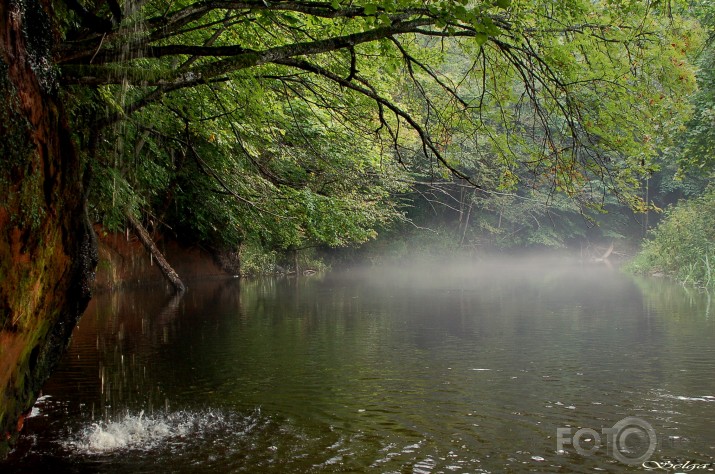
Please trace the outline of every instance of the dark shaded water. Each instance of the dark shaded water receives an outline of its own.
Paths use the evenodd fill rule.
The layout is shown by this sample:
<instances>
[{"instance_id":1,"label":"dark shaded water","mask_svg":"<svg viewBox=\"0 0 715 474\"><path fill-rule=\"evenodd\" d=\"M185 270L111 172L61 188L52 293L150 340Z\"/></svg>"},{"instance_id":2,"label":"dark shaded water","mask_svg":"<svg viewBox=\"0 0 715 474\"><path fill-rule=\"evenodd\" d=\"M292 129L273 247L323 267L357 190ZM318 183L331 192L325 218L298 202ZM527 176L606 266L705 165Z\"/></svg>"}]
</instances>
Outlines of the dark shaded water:
<instances>
[{"instance_id":1,"label":"dark shaded water","mask_svg":"<svg viewBox=\"0 0 715 474\"><path fill-rule=\"evenodd\" d=\"M715 324L708 297L665 282L633 280L607 268L542 262L506 268L487 265L358 271L299 279L195 282L183 299L171 299L161 289L117 292L96 297L81 321L69 352L28 419L20 447L0 469L135 472L543 472L644 471L615 460L604 435L599 449L587 431L578 441L595 452L588 457L577 453L566 434L557 436L557 428L591 428L597 433L630 415L650 423L658 439L651 461L677 460L704 463L715 461ZM635 433L616 452L633 459L650 445ZM568 439L558 452L557 438Z\"/></svg>"}]
</instances>

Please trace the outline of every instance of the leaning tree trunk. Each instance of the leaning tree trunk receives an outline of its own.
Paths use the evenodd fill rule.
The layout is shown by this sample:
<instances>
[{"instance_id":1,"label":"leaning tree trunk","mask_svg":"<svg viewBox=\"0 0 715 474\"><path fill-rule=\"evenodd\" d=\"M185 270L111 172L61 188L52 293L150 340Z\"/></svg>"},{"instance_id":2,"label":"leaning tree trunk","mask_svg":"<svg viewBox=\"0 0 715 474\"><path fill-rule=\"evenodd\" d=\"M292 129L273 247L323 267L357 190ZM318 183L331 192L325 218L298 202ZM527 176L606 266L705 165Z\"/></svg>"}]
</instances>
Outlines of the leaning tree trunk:
<instances>
[{"instance_id":1,"label":"leaning tree trunk","mask_svg":"<svg viewBox=\"0 0 715 474\"><path fill-rule=\"evenodd\" d=\"M176 272L171 266L156 246L148 232L139 221L127 212L126 216L131 226L132 226L143 245L156 261L162 273L171 284L177 293L181 293L187 289Z\"/></svg>"},{"instance_id":2,"label":"leaning tree trunk","mask_svg":"<svg viewBox=\"0 0 715 474\"><path fill-rule=\"evenodd\" d=\"M31 408L42 386L66 348L73 329L89 300L96 259L94 235L86 217L79 156L73 146L65 115L58 98L51 57L53 32L48 12L51 6L47 0L2 0L0 4L0 391L0 459L4 456L22 424L22 414Z\"/></svg>"}]
</instances>

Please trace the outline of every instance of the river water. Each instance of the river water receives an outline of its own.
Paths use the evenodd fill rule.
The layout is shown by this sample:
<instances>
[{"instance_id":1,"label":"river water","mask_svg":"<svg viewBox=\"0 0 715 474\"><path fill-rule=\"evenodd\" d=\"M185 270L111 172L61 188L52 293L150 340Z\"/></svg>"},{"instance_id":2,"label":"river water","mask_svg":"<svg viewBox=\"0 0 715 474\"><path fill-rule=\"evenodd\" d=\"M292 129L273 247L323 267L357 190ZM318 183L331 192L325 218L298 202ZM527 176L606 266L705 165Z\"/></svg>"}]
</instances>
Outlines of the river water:
<instances>
[{"instance_id":1,"label":"river water","mask_svg":"<svg viewBox=\"0 0 715 474\"><path fill-rule=\"evenodd\" d=\"M20 445L0 470L23 471L52 468L54 472L224 472L271 473L336 472L414 473L537 472L629 472L665 467L667 462L712 463L715 459L715 319L709 296L662 281L633 279L607 267L538 261L507 264L469 263L453 266L353 270L309 277L247 281L233 279L192 282L183 298L170 298L161 287L108 293L95 297L76 330L71 347L26 422Z\"/></svg>"}]
</instances>

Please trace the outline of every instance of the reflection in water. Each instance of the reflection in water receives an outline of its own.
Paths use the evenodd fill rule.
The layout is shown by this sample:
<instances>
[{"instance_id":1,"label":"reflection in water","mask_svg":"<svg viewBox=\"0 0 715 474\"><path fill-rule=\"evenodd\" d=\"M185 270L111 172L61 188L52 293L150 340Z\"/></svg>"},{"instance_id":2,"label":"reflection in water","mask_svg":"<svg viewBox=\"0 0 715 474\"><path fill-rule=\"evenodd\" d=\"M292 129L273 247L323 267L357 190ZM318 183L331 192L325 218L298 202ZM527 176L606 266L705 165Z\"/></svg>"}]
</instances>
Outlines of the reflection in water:
<instances>
[{"instance_id":1,"label":"reflection in water","mask_svg":"<svg viewBox=\"0 0 715 474\"><path fill-rule=\"evenodd\" d=\"M69 355L45 388L46 395L28 422L23 443L5 467L57 465L79 470L149 470L247 472L589 472L598 469L614 472L626 470L603 449L586 458L569 449L556 453L557 427L604 429L627 416L639 416L651 423L660 437L656 457L709 462L714 454L715 384L712 379L715 328L707 297L666 283L630 279L606 268L547 264L503 268L480 263L479 271L466 267L355 270L314 278L195 282L183 298L170 298L152 289L111 293L96 298L76 331Z\"/></svg>"}]
</instances>

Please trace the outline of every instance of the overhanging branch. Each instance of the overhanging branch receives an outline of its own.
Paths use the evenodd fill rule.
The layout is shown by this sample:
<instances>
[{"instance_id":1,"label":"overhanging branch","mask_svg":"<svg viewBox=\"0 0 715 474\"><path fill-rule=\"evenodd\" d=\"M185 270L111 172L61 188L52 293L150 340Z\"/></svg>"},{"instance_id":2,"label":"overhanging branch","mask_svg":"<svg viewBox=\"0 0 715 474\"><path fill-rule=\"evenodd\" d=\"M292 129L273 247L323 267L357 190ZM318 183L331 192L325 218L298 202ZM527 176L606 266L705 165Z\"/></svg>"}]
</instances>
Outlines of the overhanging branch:
<instances>
[{"instance_id":1,"label":"overhanging branch","mask_svg":"<svg viewBox=\"0 0 715 474\"><path fill-rule=\"evenodd\" d=\"M274 63L292 67L325 77L346 88L350 89L370 98L376 102L378 106L387 108L400 118L406 121L409 125L419 136L422 143L425 154L429 156L431 154L448 170L455 176L464 180L474 186L481 189L481 186L470 177L450 164L431 139L429 135L419 123L408 113L389 100L381 96L371 89L353 81L348 81L334 73L319 66L302 59L282 59L273 61Z\"/></svg>"},{"instance_id":2,"label":"overhanging branch","mask_svg":"<svg viewBox=\"0 0 715 474\"><path fill-rule=\"evenodd\" d=\"M156 50L161 53L184 54L215 56L224 55L230 52L235 53L227 58L200 65L183 72L175 71L149 71L142 68L128 67L120 68L89 65L65 66L63 81L67 84L100 85L107 84L128 84L148 86L186 87L203 83L213 78L244 69L299 56L309 56L353 47L359 44L371 42L397 35L413 32L419 28L430 23L431 19L420 19L407 22L399 22L358 33L307 42L301 42L279 46L260 51L244 49L238 46L222 47L181 45L164 47L169 49L150 48L137 51L133 58L142 58Z\"/></svg>"}]
</instances>

